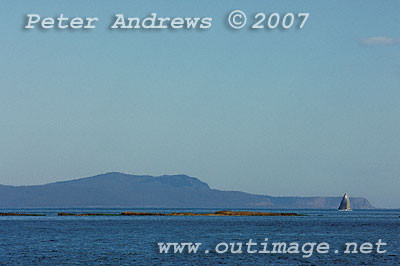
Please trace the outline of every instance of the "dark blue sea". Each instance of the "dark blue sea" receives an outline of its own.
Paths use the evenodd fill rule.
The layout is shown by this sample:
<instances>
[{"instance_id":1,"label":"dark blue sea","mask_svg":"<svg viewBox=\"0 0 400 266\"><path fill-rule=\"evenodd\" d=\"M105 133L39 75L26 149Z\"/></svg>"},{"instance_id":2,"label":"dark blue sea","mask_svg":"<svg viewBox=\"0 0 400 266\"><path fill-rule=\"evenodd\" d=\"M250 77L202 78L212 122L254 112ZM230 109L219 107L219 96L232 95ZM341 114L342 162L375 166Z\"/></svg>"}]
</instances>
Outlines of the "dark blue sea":
<instances>
[{"instance_id":1,"label":"dark blue sea","mask_svg":"<svg viewBox=\"0 0 400 266\"><path fill-rule=\"evenodd\" d=\"M57 212L90 213L119 213L124 211L171 212L212 212L216 210L206 209L97 209L0 209L0 212L39 213L47 215L42 217L0 217L0 265L221 265L381 265L400 265L400 210L367 210L347 212L339 212L335 210L257 210L277 212L294 212L307 215L295 217L197 217L185 216L179 217L119 216L71 217L57 216ZM273 242L299 243L300 253L248 253L246 244L250 239L257 244L251 250L262 250L260 243L267 242L267 248ZM175 243L186 242L201 243L197 253L160 253L158 243ZM319 254L314 250L312 256L304 257L301 251L302 245L307 242L316 243L327 242L329 246L329 253ZM221 252L231 243L243 243L242 253ZM356 242L358 253L344 254L345 243ZM380 251L387 250L384 254L376 252L376 243L380 240L387 245L381 247ZM368 241L365 247L370 253L360 253L359 246ZM219 246L219 254L215 249L219 243L224 243Z\"/></svg>"}]
</instances>

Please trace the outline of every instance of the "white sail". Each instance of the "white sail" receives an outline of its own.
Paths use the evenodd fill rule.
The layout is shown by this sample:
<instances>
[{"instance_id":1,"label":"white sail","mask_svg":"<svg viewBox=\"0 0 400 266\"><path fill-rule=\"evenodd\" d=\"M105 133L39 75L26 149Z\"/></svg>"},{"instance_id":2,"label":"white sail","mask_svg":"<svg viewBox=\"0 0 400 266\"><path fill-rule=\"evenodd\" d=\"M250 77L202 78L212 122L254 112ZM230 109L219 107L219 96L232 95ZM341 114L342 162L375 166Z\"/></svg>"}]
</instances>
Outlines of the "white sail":
<instances>
[{"instance_id":1,"label":"white sail","mask_svg":"<svg viewBox=\"0 0 400 266\"><path fill-rule=\"evenodd\" d=\"M347 193L345 193L339 206L338 210L350 211L352 210L351 207L349 198Z\"/></svg>"}]
</instances>

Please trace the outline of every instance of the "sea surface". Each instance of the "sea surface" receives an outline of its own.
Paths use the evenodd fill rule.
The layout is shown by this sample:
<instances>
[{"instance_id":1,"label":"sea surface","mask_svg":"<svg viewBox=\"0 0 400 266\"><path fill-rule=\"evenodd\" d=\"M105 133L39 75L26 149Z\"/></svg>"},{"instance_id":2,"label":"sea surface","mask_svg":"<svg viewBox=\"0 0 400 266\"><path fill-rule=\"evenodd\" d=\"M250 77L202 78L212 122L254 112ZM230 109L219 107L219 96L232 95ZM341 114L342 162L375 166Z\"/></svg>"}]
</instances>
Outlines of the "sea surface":
<instances>
[{"instance_id":1,"label":"sea surface","mask_svg":"<svg viewBox=\"0 0 400 266\"><path fill-rule=\"evenodd\" d=\"M107 209L93 208L91 209L0 209L0 212L38 213L47 215L39 217L0 217L0 265L222 265L376 265L400 265L400 210L357 210L350 212L339 212L335 210L260 210L256 211L287 212L294 212L307 215L295 217L199 217L183 216L179 217L119 216L75 217L56 216L58 212L86 213L119 213L123 211L168 212L212 212L217 210L209 209ZM265 242L266 237L269 244L273 242L298 242L300 246L308 242L326 242L330 244L329 254L318 254L315 250L312 256L305 258L303 253L289 254L247 253L245 243L251 240L258 243ZM158 242L197 242L202 243L197 253L159 254ZM359 245L365 242L369 242L374 245L379 239L388 244L381 248L387 252L379 255L375 250L368 254L343 254L345 242L355 242ZM215 251L215 247L220 243L243 243L243 253L235 254L228 252L220 254ZM256 250L263 250L259 244ZM224 250L223 244L219 247Z\"/></svg>"}]
</instances>

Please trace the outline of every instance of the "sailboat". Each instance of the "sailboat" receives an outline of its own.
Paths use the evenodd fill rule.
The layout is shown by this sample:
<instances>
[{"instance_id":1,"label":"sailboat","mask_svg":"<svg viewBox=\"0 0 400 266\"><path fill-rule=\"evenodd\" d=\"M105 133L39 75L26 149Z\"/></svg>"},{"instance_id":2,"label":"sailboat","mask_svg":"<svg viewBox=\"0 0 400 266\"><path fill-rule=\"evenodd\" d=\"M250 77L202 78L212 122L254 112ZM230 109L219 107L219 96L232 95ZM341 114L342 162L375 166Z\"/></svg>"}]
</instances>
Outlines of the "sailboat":
<instances>
[{"instance_id":1,"label":"sailboat","mask_svg":"<svg viewBox=\"0 0 400 266\"><path fill-rule=\"evenodd\" d=\"M346 192L343 197L341 202L338 208L339 211L352 211L349 198L347 192Z\"/></svg>"}]
</instances>

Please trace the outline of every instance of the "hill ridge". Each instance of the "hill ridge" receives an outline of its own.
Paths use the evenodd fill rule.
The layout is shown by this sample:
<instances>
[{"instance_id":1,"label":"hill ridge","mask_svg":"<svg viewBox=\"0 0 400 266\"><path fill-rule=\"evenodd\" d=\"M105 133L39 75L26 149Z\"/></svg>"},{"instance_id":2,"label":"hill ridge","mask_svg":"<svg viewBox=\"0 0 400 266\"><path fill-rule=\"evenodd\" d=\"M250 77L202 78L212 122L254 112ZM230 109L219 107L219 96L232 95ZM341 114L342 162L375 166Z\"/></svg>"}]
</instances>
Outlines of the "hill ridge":
<instances>
[{"instance_id":1,"label":"hill ridge","mask_svg":"<svg viewBox=\"0 0 400 266\"><path fill-rule=\"evenodd\" d=\"M12 186L0 185L0 208L50 207L148 207L171 208L300 208L337 208L342 197L324 197L320 196L312 197L274 197L266 195L260 195L239 191L227 191L210 188L208 184L195 177L182 174L154 176L146 175L134 175L117 172L110 172L102 174L40 185L24 186ZM367 199L360 197L350 197L351 202L354 209L369 209L374 208Z\"/></svg>"}]
</instances>

